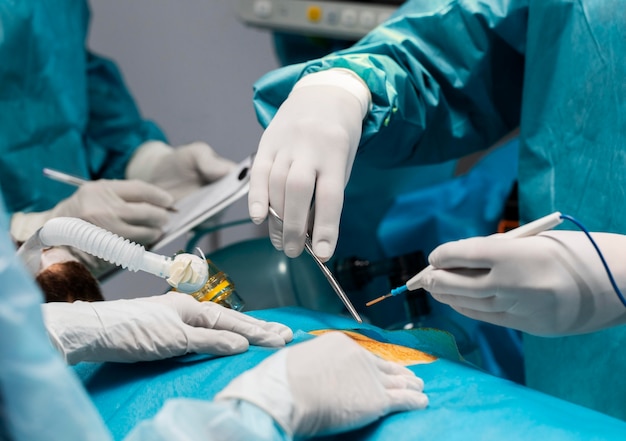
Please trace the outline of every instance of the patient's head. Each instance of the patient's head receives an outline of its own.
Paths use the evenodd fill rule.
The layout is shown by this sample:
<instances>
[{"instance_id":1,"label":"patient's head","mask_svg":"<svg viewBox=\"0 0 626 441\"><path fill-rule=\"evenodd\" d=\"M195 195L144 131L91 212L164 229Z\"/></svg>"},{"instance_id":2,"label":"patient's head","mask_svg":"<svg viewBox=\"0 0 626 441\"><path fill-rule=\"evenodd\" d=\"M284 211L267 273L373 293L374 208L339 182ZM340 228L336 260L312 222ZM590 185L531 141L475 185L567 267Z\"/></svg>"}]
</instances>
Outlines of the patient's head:
<instances>
[{"instance_id":1,"label":"patient's head","mask_svg":"<svg viewBox=\"0 0 626 441\"><path fill-rule=\"evenodd\" d=\"M90 301L100 301L104 299L98 282L84 264L79 261L66 247L51 247L42 252L40 269L36 276L36 280L44 293L46 302L72 302L77 300Z\"/></svg>"}]
</instances>

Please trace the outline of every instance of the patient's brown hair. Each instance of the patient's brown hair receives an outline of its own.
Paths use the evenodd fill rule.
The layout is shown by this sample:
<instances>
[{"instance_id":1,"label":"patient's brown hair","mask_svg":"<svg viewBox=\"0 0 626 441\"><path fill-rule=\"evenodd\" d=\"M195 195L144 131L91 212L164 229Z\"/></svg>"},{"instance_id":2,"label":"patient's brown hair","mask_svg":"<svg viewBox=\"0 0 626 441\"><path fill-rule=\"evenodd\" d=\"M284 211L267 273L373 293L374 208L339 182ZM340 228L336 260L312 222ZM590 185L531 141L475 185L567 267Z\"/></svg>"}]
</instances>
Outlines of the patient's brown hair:
<instances>
[{"instance_id":1,"label":"patient's brown hair","mask_svg":"<svg viewBox=\"0 0 626 441\"><path fill-rule=\"evenodd\" d=\"M69 261L51 264L37 275L36 280L44 293L46 302L73 302L77 300L88 301L100 301L104 300L100 287L98 282L87 268L81 263L74 261Z\"/></svg>"}]
</instances>

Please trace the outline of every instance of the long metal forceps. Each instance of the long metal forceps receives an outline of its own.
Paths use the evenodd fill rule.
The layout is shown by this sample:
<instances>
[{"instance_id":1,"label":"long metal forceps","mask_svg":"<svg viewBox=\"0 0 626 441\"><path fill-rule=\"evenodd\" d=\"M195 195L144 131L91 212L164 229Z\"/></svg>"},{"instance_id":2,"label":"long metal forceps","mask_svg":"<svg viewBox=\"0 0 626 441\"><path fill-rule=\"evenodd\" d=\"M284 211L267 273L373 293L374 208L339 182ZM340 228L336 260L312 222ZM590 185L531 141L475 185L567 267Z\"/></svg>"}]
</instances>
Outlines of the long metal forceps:
<instances>
[{"instance_id":1,"label":"long metal forceps","mask_svg":"<svg viewBox=\"0 0 626 441\"><path fill-rule=\"evenodd\" d=\"M362 319L330 270L316 255L313 251L311 237L307 232L305 240L305 249L315 262L337 295L353 317L358 323L362 323ZM272 216L281 223L283 222L282 218L277 213L270 205L269 211Z\"/></svg>"}]
</instances>

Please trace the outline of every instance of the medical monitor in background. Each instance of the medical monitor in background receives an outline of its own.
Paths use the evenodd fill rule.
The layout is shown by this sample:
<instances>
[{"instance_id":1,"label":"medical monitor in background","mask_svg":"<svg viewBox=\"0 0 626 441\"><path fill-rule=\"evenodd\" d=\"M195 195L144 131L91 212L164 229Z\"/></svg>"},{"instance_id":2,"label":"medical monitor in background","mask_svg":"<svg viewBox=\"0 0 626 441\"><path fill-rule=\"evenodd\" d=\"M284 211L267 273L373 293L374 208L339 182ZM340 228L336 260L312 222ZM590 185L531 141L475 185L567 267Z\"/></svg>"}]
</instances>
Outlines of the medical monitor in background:
<instances>
[{"instance_id":1,"label":"medical monitor in background","mask_svg":"<svg viewBox=\"0 0 626 441\"><path fill-rule=\"evenodd\" d=\"M353 40L358 40L375 27L386 20L405 0L345 0L341 1L325 0L238 0L238 15L243 22L251 26L304 35Z\"/></svg>"}]
</instances>

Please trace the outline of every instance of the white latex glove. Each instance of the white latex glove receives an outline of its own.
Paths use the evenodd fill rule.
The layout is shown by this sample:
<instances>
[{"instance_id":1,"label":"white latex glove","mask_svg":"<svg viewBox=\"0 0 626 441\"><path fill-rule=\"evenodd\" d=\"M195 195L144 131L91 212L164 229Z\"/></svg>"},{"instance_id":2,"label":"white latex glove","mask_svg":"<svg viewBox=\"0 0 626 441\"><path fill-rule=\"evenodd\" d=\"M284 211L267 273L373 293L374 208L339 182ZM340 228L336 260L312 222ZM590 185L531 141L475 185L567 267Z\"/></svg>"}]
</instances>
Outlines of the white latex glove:
<instances>
[{"instance_id":1,"label":"white latex glove","mask_svg":"<svg viewBox=\"0 0 626 441\"><path fill-rule=\"evenodd\" d=\"M73 217L80 218L134 242L146 245L153 243L162 235L162 228L170 218L167 208L173 204L172 196L158 187L138 180L98 180L85 183L71 196L60 202L51 210L33 213L14 213L11 219L11 233L16 241L23 242L31 236L50 219L57 217Z\"/></svg>"},{"instance_id":2,"label":"white latex glove","mask_svg":"<svg viewBox=\"0 0 626 441\"><path fill-rule=\"evenodd\" d=\"M155 141L149 141L140 146L127 167L126 174L127 178L140 179L158 186L169 192L178 200L205 185L219 179L229 173L236 166L234 162L220 156L207 144L203 142L197 142L173 148L161 142Z\"/></svg>"},{"instance_id":3,"label":"white latex glove","mask_svg":"<svg viewBox=\"0 0 626 441\"><path fill-rule=\"evenodd\" d=\"M293 338L291 330L282 324L262 321L211 302L199 302L186 294L171 292L163 295L145 298L97 302L49 303L42 305L45 324L52 342L70 365L83 361L96 362L131 362L157 360L192 353L227 355L245 352L250 344L273 347L282 347Z\"/></svg>"},{"instance_id":4,"label":"white latex glove","mask_svg":"<svg viewBox=\"0 0 626 441\"><path fill-rule=\"evenodd\" d=\"M336 433L362 427L391 412L426 408L429 401L423 392L424 382L408 369L398 364L381 359L361 347L350 338L340 333L328 333L309 341L286 348L267 358L256 367L240 375L216 396L216 400L237 399L248 401L270 414L290 436L310 436Z\"/></svg>"},{"instance_id":5,"label":"white latex glove","mask_svg":"<svg viewBox=\"0 0 626 441\"><path fill-rule=\"evenodd\" d=\"M361 135L362 122L369 108L370 95L366 85L353 73L344 69L333 69L308 75L297 83L262 136L250 174L249 213L254 223L259 224L266 218L270 204L285 221L282 225L270 217L270 238L275 248L283 250L288 257L296 257L302 253L308 225L309 210L315 197L315 212L312 235L313 250L321 260L326 261L333 255L337 241L344 189L348 181Z\"/></svg>"},{"instance_id":6,"label":"white latex glove","mask_svg":"<svg viewBox=\"0 0 626 441\"><path fill-rule=\"evenodd\" d=\"M553 336L586 333L626 322L626 310L614 291L600 259L589 240L581 231L550 231L531 237L509 239L495 236L462 240L441 245L430 254L429 261L436 269L426 272L419 283L437 300L447 304L460 313L472 318L542 336ZM626 288L626 266L623 261L626 248L626 236L606 233L592 233L621 289Z\"/></svg>"}]
</instances>

